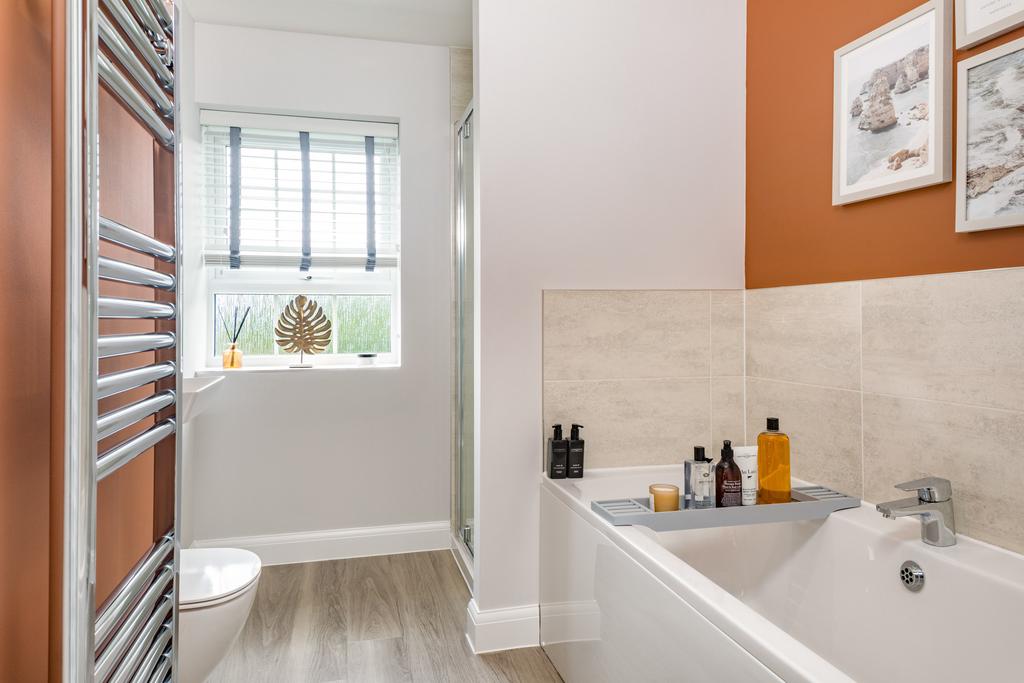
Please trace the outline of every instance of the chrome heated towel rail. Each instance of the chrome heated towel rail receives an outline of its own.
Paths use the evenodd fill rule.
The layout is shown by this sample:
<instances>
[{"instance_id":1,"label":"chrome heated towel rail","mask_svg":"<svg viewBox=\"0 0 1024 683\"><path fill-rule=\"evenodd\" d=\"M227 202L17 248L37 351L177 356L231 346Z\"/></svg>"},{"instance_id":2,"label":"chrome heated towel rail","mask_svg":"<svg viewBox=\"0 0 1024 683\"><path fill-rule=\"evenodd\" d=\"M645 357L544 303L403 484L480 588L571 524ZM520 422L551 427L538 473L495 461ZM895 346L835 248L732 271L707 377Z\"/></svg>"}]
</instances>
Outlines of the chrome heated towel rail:
<instances>
[{"instance_id":1,"label":"chrome heated towel rail","mask_svg":"<svg viewBox=\"0 0 1024 683\"><path fill-rule=\"evenodd\" d=\"M175 150L175 79L173 69L173 11L163 0L66 0L67 139L67 238L68 246L67 421L63 638L63 681L134 683L163 683L173 679L176 653L177 509L173 528L158 539L97 612L95 608L97 483L152 449L168 447L174 438L175 478L180 467L180 445L176 437L180 379L180 351L177 346L180 256L180 227L176 200L173 244L161 240L100 214L99 154L99 99L101 83L167 151ZM100 320L153 320L153 332L99 335ZM156 351L156 359L145 356L137 366L100 374L100 360ZM132 257L99 256L101 241L131 251ZM118 296L99 296L100 282L116 283ZM100 412L98 401L119 396L117 407ZM124 392L146 389L131 397Z\"/></svg>"}]
</instances>

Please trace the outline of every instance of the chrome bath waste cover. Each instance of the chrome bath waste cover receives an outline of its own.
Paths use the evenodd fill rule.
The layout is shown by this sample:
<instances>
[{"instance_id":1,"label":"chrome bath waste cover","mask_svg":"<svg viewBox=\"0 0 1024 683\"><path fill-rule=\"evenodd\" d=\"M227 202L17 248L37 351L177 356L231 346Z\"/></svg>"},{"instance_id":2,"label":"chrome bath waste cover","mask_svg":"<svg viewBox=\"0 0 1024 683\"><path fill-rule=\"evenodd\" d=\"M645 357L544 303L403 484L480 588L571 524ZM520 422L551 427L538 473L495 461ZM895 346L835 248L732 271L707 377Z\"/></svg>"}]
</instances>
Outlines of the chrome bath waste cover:
<instances>
[{"instance_id":1,"label":"chrome bath waste cover","mask_svg":"<svg viewBox=\"0 0 1024 683\"><path fill-rule=\"evenodd\" d=\"M900 568L900 579L904 586L912 592L918 592L923 589L925 582L925 575L923 570L916 562L910 561L905 561Z\"/></svg>"}]
</instances>

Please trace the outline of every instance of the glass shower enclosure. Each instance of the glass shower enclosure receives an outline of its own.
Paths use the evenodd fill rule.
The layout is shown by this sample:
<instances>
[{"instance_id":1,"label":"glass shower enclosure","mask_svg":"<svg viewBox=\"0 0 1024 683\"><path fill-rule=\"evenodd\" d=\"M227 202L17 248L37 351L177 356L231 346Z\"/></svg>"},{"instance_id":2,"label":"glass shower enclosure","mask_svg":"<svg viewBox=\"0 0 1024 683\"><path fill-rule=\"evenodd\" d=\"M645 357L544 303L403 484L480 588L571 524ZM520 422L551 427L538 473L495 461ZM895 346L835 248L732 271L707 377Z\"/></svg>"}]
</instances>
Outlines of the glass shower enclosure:
<instances>
[{"instance_id":1,"label":"glass shower enclosure","mask_svg":"<svg viewBox=\"0 0 1024 683\"><path fill-rule=\"evenodd\" d=\"M474 261L473 222L474 213L473 158L473 105L471 104L456 126L455 149L455 230L454 241L455 347L454 360L455 364L454 475L454 501L453 530L471 556L474 550L474 442Z\"/></svg>"}]
</instances>

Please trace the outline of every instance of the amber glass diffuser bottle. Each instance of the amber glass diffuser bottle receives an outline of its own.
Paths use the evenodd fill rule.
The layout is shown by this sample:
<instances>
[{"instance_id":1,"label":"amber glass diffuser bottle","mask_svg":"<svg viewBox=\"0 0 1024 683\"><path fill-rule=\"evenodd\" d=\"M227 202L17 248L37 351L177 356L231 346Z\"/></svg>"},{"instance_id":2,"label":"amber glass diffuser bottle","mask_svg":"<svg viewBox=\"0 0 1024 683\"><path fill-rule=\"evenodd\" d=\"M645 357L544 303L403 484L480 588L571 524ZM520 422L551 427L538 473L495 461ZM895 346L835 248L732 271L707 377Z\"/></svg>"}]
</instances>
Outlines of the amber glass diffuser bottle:
<instances>
[{"instance_id":1,"label":"amber glass diffuser bottle","mask_svg":"<svg viewBox=\"0 0 1024 683\"><path fill-rule=\"evenodd\" d=\"M779 430L779 418L768 417L766 430L758 435L757 444L758 476L759 484L758 503L783 503L791 501L790 444L790 438Z\"/></svg>"}]
</instances>

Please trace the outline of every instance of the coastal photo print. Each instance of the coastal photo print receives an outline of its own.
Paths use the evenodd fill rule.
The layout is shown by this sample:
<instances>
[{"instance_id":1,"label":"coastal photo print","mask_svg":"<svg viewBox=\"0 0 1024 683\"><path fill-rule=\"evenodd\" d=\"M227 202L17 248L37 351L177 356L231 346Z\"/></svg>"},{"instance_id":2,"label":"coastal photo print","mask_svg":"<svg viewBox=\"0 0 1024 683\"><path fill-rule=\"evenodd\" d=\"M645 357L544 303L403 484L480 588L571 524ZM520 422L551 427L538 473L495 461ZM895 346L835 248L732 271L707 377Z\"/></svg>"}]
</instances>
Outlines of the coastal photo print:
<instances>
[{"instance_id":1,"label":"coastal photo print","mask_svg":"<svg viewBox=\"0 0 1024 683\"><path fill-rule=\"evenodd\" d=\"M1018 39L959 63L957 103L958 109L956 202L956 231L966 232L1024 225L1024 39Z\"/></svg>"},{"instance_id":2,"label":"coastal photo print","mask_svg":"<svg viewBox=\"0 0 1024 683\"><path fill-rule=\"evenodd\" d=\"M949 181L951 177L950 132L950 57L951 51L950 0L932 0L836 51L834 56L833 205L844 204Z\"/></svg>"}]
</instances>

